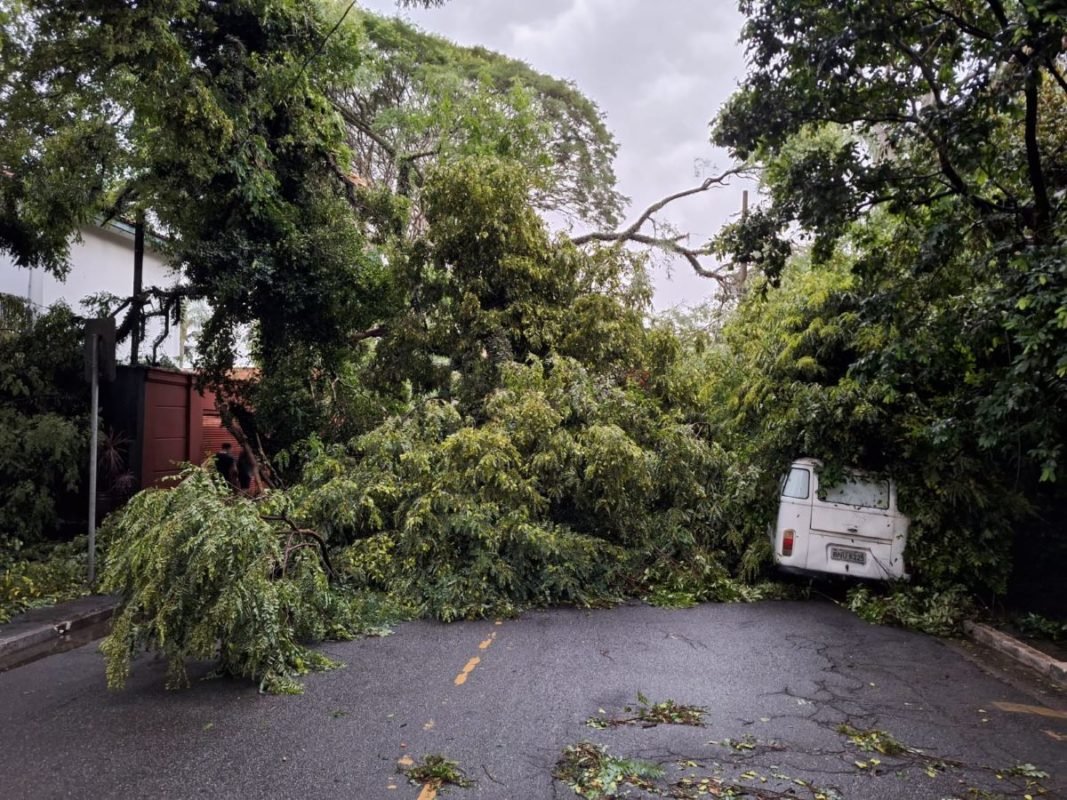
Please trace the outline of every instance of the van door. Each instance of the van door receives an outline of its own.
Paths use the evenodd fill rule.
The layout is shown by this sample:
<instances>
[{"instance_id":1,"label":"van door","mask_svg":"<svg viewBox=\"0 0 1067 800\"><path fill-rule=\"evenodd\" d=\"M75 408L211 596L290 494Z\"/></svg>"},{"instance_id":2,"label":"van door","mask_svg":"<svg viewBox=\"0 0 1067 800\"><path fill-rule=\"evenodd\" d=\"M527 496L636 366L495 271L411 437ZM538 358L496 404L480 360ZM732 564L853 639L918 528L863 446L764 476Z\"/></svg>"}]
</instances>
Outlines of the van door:
<instances>
[{"instance_id":1,"label":"van door","mask_svg":"<svg viewBox=\"0 0 1067 800\"><path fill-rule=\"evenodd\" d=\"M850 474L845 481L825 489L818 487L812 504L811 521L811 530L851 537L890 542L894 539L894 519L889 482L874 480Z\"/></svg>"},{"instance_id":2,"label":"van door","mask_svg":"<svg viewBox=\"0 0 1067 800\"><path fill-rule=\"evenodd\" d=\"M903 576L903 562L899 554L897 523L900 517L896 512L890 483L852 473L841 483L827 488L817 487L812 505L811 530L812 541L808 551L808 566L814 570L874 579L898 578Z\"/></svg>"}]
</instances>

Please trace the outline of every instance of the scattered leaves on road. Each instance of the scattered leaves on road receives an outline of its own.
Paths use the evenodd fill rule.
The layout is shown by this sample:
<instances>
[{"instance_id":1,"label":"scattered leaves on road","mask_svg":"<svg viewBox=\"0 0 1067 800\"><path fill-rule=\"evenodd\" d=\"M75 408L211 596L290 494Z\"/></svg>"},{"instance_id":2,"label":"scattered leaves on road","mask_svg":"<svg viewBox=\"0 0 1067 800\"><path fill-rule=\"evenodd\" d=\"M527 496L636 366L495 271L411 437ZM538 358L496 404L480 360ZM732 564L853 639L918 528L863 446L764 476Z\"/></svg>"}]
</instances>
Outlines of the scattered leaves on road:
<instances>
[{"instance_id":1,"label":"scattered leaves on road","mask_svg":"<svg viewBox=\"0 0 1067 800\"><path fill-rule=\"evenodd\" d=\"M449 785L465 788L472 786L474 782L466 776L460 768L457 762L449 760L440 754L431 754L424 757L422 761L401 769L412 784L427 786L439 790Z\"/></svg>"},{"instance_id":2,"label":"scattered leaves on road","mask_svg":"<svg viewBox=\"0 0 1067 800\"><path fill-rule=\"evenodd\" d=\"M608 717L604 716L590 717L586 722L587 726L596 729L612 728L624 725L639 725L643 727L654 727L660 724L685 725L703 728L706 709L700 706L681 704L669 699L653 704L642 692L637 693L638 707L625 706L623 712L631 716L619 717ZM601 714L605 713L603 709L599 709Z\"/></svg>"}]
</instances>

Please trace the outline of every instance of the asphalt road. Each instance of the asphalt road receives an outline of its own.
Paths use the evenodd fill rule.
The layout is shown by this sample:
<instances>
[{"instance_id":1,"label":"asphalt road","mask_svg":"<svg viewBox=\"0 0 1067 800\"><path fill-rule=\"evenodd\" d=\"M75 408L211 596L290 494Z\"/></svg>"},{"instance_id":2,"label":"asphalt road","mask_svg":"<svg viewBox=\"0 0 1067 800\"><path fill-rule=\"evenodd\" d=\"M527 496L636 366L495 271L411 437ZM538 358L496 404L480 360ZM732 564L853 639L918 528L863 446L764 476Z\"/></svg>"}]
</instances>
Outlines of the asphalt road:
<instances>
[{"instance_id":1,"label":"asphalt road","mask_svg":"<svg viewBox=\"0 0 1067 800\"><path fill-rule=\"evenodd\" d=\"M193 688L177 692L163 690L163 664L147 658L137 663L127 690L112 694L105 688L102 659L93 644L0 675L0 798L404 798L428 800L435 792L407 782L397 764L437 753L455 761L475 783L471 788L445 787L438 797L529 800L576 797L571 788L551 775L564 747L585 741L601 744L614 756L649 759L666 770L654 787L672 797L739 784L765 796L816 797L815 785L829 798L970 798L972 788L1023 798L1025 781L1003 771L1024 762L1048 773L1046 797L1067 798L1067 703L1018 681L1007 682L960 648L926 636L869 625L829 602L769 602L667 610L638 605L599 611L559 610L526 614L519 619L442 625L421 622L402 625L389 637L326 645L325 650L347 663L346 669L307 677L304 696L262 696L248 683L226 679L199 681L209 665L193 668ZM586 720L632 718L639 691L653 703L667 700L706 708L703 726L628 724L594 729ZM894 756L864 752L837 727L887 733L910 750ZM631 787L629 797L651 796Z\"/></svg>"}]
</instances>

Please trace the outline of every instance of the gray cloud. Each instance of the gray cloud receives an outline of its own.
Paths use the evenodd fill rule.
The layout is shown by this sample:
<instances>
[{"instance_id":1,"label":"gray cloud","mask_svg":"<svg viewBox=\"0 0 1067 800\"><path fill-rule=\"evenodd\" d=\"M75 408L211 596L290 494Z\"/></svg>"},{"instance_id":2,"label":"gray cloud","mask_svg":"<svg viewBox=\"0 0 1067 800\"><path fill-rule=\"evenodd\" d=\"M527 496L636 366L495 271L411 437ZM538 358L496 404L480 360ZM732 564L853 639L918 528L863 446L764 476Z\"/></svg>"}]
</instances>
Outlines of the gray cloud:
<instances>
[{"instance_id":1,"label":"gray cloud","mask_svg":"<svg viewBox=\"0 0 1067 800\"><path fill-rule=\"evenodd\" d=\"M663 196L699 183L706 175L730 167L728 154L709 145L708 124L744 73L744 55L737 41L742 21L733 0L545 0L530 2L494 0L453 0L440 9L401 11L402 16L423 28L465 45L479 44L525 61L542 72L569 79L600 106L620 145L616 166L621 191L632 199L632 215ZM692 233L692 244L702 243L740 211L742 183L729 188L700 195L670 207L666 218L681 231ZM684 262L656 272L656 308L700 302L712 293L715 285L694 275ZM380 13L397 13L393 0L366 0L362 6Z\"/></svg>"}]
</instances>

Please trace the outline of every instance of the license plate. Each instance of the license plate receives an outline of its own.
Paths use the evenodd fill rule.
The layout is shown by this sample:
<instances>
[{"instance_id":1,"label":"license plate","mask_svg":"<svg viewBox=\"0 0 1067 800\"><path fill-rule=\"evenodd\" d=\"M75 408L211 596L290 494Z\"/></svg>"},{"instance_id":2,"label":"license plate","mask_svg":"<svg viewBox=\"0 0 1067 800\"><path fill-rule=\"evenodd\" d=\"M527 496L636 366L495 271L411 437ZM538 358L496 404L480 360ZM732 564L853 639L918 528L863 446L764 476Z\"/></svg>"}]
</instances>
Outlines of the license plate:
<instances>
[{"instance_id":1,"label":"license plate","mask_svg":"<svg viewBox=\"0 0 1067 800\"><path fill-rule=\"evenodd\" d=\"M834 560L864 566L866 563L866 553L862 551L850 549L831 547L830 552L830 559Z\"/></svg>"}]
</instances>

